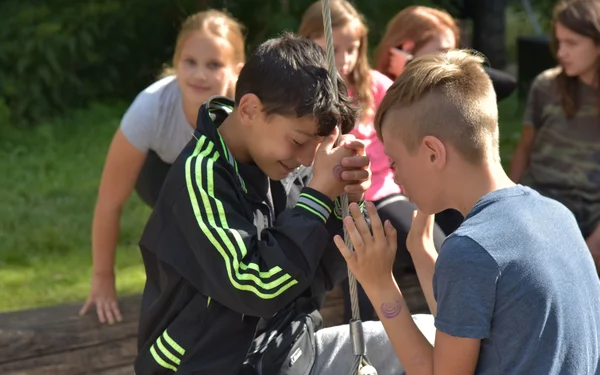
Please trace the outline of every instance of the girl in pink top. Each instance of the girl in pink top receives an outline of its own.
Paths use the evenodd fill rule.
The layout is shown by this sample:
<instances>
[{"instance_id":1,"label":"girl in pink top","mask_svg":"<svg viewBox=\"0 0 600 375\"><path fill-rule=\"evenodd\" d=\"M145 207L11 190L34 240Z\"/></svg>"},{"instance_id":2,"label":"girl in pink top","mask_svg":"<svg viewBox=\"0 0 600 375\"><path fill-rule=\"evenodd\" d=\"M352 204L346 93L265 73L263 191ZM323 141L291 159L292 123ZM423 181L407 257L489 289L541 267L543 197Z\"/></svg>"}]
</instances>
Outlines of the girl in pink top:
<instances>
[{"instance_id":1,"label":"girl in pink top","mask_svg":"<svg viewBox=\"0 0 600 375\"><path fill-rule=\"evenodd\" d=\"M373 126L374 115L387 90L392 83L390 79L382 74L370 68L367 57L367 30L361 16L349 2L342 0L335 0L330 3L336 65L338 69L347 80L351 92L362 109L361 120L351 132L358 138L365 141L367 153L371 160L372 180L372 186L365 196L366 200L375 201L393 194L401 193L400 187L393 182L393 172L390 166L389 160L383 151L383 146L377 135ZM314 41L324 48L326 44L323 29L321 10L321 2L317 1L308 8L302 19L299 34Z\"/></svg>"},{"instance_id":2,"label":"girl in pink top","mask_svg":"<svg viewBox=\"0 0 600 375\"><path fill-rule=\"evenodd\" d=\"M401 189L394 181L394 172L387 157L384 153L384 146L378 138L373 125L375 113L387 90L393 82L383 74L370 68L367 56L367 28L362 17L347 0L332 0L330 4L336 67L346 79L351 92L362 111L360 119L351 133L365 142L367 154L371 161L372 185L365 195L365 199L374 202L382 219L390 221L398 232L398 250L399 264L407 265L412 264L405 243L415 207L401 193ZM305 12L300 25L299 34L314 41L325 49L326 45L324 33L321 1L316 1ZM362 321L373 319L373 311L369 301L361 290L360 312ZM436 226L436 237L440 244L446 236ZM346 320L350 319L350 312L348 298L346 298Z\"/></svg>"}]
</instances>

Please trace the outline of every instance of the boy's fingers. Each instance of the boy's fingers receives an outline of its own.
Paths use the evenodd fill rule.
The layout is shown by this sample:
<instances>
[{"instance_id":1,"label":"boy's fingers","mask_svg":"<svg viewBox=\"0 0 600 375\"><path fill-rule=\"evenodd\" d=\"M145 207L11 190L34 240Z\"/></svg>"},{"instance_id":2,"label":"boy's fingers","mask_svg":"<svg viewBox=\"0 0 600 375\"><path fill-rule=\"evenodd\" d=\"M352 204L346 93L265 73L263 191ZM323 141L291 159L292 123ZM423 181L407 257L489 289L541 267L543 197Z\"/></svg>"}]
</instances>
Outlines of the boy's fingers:
<instances>
[{"instance_id":1,"label":"boy's fingers","mask_svg":"<svg viewBox=\"0 0 600 375\"><path fill-rule=\"evenodd\" d=\"M333 147L334 144L338 137L339 131L339 130L336 126L333 131L330 135L325 137L322 142L319 149L322 151L330 151Z\"/></svg>"},{"instance_id":2,"label":"boy's fingers","mask_svg":"<svg viewBox=\"0 0 600 375\"><path fill-rule=\"evenodd\" d=\"M366 156L360 155L356 155L354 156L344 157L341 162L342 166L348 168L365 168L369 166L370 164L370 159Z\"/></svg>"},{"instance_id":3,"label":"boy's fingers","mask_svg":"<svg viewBox=\"0 0 600 375\"><path fill-rule=\"evenodd\" d=\"M395 250L397 247L397 232L389 220L386 220L384 226L388 247Z\"/></svg>"},{"instance_id":4,"label":"boy's fingers","mask_svg":"<svg viewBox=\"0 0 600 375\"><path fill-rule=\"evenodd\" d=\"M344 259L349 260L353 260L355 256L354 252L349 249L346 245L344 241L341 236L337 235L335 236L334 237L334 242Z\"/></svg>"},{"instance_id":5,"label":"boy's fingers","mask_svg":"<svg viewBox=\"0 0 600 375\"><path fill-rule=\"evenodd\" d=\"M371 240L371 232L367 223L357 203L351 203L349 207L352 216L354 221L354 225L356 228L362 239L362 242L367 245Z\"/></svg>"},{"instance_id":6,"label":"boy's fingers","mask_svg":"<svg viewBox=\"0 0 600 375\"><path fill-rule=\"evenodd\" d=\"M352 217L347 217L342 221L347 230L347 232L353 245L355 252L360 253L364 250L364 242L356 226Z\"/></svg>"},{"instance_id":7,"label":"boy's fingers","mask_svg":"<svg viewBox=\"0 0 600 375\"><path fill-rule=\"evenodd\" d=\"M383 226L380 218L377 212L375 205L371 202L367 202L366 205L367 211L370 219L371 225L371 229L373 236L376 241L381 240L384 235Z\"/></svg>"},{"instance_id":8,"label":"boy's fingers","mask_svg":"<svg viewBox=\"0 0 600 375\"><path fill-rule=\"evenodd\" d=\"M342 180L347 181L345 182L364 181L368 179L369 179L369 171L361 169L357 170L349 170L343 171L341 172L341 176Z\"/></svg>"},{"instance_id":9,"label":"boy's fingers","mask_svg":"<svg viewBox=\"0 0 600 375\"><path fill-rule=\"evenodd\" d=\"M344 142L344 147L354 150L364 155L365 145L362 141L358 140L349 140Z\"/></svg>"}]
</instances>

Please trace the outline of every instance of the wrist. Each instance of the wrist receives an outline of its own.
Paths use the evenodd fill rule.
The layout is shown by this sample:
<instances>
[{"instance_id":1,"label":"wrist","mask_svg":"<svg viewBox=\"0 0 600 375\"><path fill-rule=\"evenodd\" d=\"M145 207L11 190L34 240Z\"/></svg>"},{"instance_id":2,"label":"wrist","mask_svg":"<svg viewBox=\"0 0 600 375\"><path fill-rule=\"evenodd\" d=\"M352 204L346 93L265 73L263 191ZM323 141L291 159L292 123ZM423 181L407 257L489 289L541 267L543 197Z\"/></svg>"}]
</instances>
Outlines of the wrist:
<instances>
[{"instance_id":1,"label":"wrist","mask_svg":"<svg viewBox=\"0 0 600 375\"><path fill-rule=\"evenodd\" d=\"M381 276L364 282L360 282L365 292L373 301L383 298L388 295L393 294L399 293L399 289L395 280L392 273L390 273L389 276Z\"/></svg>"},{"instance_id":2,"label":"wrist","mask_svg":"<svg viewBox=\"0 0 600 375\"><path fill-rule=\"evenodd\" d=\"M93 272L93 276L96 277L101 277L103 278L110 277L114 278L115 274L114 275L114 270L94 270Z\"/></svg>"},{"instance_id":3,"label":"wrist","mask_svg":"<svg viewBox=\"0 0 600 375\"><path fill-rule=\"evenodd\" d=\"M425 253L430 253L432 248L435 252L435 246L432 238L428 236L423 237L418 239L418 240L407 243L407 249L411 256L420 254Z\"/></svg>"},{"instance_id":4,"label":"wrist","mask_svg":"<svg viewBox=\"0 0 600 375\"><path fill-rule=\"evenodd\" d=\"M335 194L329 187L328 189L328 184L322 182L314 178L309 182L308 187L317 191L323 194L329 198L333 201L337 198L337 194Z\"/></svg>"}]
</instances>

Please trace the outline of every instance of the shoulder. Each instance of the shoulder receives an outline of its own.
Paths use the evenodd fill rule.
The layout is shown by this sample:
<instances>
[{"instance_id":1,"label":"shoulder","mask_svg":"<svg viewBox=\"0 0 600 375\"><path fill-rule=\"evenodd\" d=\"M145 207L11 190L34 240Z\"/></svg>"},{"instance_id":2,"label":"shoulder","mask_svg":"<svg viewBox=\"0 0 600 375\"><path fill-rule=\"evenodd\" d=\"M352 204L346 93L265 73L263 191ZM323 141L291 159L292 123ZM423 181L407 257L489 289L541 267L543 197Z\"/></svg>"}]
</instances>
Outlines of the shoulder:
<instances>
[{"instance_id":1,"label":"shoulder","mask_svg":"<svg viewBox=\"0 0 600 375\"><path fill-rule=\"evenodd\" d=\"M370 70L370 77L372 86L377 90L385 92L393 83L393 81L389 78L383 74L376 70Z\"/></svg>"},{"instance_id":2,"label":"shoulder","mask_svg":"<svg viewBox=\"0 0 600 375\"><path fill-rule=\"evenodd\" d=\"M539 91L547 90L551 88L556 84L556 80L558 76L562 71L562 67L555 67L546 70L537 75L532 84L532 89Z\"/></svg>"},{"instance_id":3,"label":"shoulder","mask_svg":"<svg viewBox=\"0 0 600 375\"><path fill-rule=\"evenodd\" d=\"M148 111L156 113L162 110L165 105L170 105L173 100L180 93L174 76L169 76L153 83L138 94L129 109L131 111Z\"/></svg>"},{"instance_id":4,"label":"shoulder","mask_svg":"<svg viewBox=\"0 0 600 375\"><path fill-rule=\"evenodd\" d=\"M455 284L457 277L469 283L489 281L493 283L501 273L501 267L498 261L490 251L484 246L487 245L470 236L459 234L455 232L447 238L441 246L435 266L434 278L437 284L448 282Z\"/></svg>"},{"instance_id":5,"label":"shoulder","mask_svg":"<svg viewBox=\"0 0 600 375\"><path fill-rule=\"evenodd\" d=\"M151 144L164 125L165 119L169 117L171 110L177 102L177 96L179 89L174 76L169 76L155 82L139 93L124 115L121 122L121 127L129 141L144 151L152 147ZM137 142L133 139L145 139Z\"/></svg>"},{"instance_id":6,"label":"shoulder","mask_svg":"<svg viewBox=\"0 0 600 375\"><path fill-rule=\"evenodd\" d=\"M393 84L393 81L386 76L379 72L375 70L371 70L370 73L371 86L376 107L378 106L382 100L390 86Z\"/></svg>"},{"instance_id":7,"label":"shoulder","mask_svg":"<svg viewBox=\"0 0 600 375\"><path fill-rule=\"evenodd\" d=\"M177 81L174 76L167 76L155 82L149 86L140 93L139 97L149 102L151 102L160 106L169 105L173 104L180 96L181 94Z\"/></svg>"},{"instance_id":8,"label":"shoulder","mask_svg":"<svg viewBox=\"0 0 600 375\"><path fill-rule=\"evenodd\" d=\"M495 260L480 242L470 236L455 232L453 234L446 238L441 247L436 265L451 265L454 267L468 267L470 263L482 261L498 266Z\"/></svg>"}]
</instances>

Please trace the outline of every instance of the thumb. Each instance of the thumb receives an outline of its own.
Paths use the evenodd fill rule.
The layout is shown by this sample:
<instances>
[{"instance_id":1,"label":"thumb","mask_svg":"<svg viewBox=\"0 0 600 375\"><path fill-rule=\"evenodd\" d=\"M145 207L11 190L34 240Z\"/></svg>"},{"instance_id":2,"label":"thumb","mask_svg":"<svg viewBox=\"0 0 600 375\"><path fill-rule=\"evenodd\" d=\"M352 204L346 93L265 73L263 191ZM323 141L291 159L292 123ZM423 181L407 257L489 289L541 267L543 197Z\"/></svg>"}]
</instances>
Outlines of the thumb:
<instances>
[{"instance_id":1,"label":"thumb","mask_svg":"<svg viewBox=\"0 0 600 375\"><path fill-rule=\"evenodd\" d=\"M319 148L319 151L323 152L327 152L331 150L333 147L338 137L339 133L339 128L336 126L333 131L330 135L325 137L321 144Z\"/></svg>"}]
</instances>

